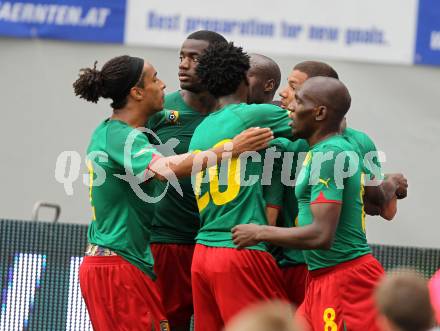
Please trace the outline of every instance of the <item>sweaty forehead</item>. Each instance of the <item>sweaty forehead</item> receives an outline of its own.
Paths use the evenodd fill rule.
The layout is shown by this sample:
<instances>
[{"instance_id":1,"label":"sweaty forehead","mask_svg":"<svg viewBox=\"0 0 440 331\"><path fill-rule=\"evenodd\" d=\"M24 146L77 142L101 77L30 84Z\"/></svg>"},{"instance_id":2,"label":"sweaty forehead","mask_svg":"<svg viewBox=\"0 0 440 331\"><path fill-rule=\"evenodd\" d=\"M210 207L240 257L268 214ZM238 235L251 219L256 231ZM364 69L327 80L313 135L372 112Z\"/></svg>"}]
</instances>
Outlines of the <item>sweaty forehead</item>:
<instances>
[{"instance_id":1,"label":"sweaty forehead","mask_svg":"<svg viewBox=\"0 0 440 331\"><path fill-rule=\"evenodd\" d=\"M188 39L187 39L183 42L180 53L196 54L200 54L209 46L209 42L204 40Z\"/></svg>"}]
</instances>

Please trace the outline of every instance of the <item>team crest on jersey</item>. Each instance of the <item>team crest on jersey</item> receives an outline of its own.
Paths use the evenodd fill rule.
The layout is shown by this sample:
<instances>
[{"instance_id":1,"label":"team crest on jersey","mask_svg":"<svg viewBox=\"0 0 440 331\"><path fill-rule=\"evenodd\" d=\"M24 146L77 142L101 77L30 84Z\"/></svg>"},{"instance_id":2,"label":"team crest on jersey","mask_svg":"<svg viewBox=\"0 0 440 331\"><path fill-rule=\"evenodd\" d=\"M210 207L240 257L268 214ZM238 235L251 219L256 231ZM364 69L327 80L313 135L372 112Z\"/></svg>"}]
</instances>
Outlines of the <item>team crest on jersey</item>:
<instances>
[{"instance_id":1,"label":"team crest on jersey","mask_svg":"<svg viewBox=\"0 0 440 331\"><path fill-rule=\"evenodd\" d=\"M175 110L170 110L166 112L166 121L171 124L174 125L179 123L179 112Z\"/></svg>"},{"instance_id":2,"label":"team crest on jersey","mask_svg":"<svg viewBox=\"0 0 440 331\"><path fill-rule=\"evenodd\" d=\"M161 322L160 320L160 331L170 331L169 324L170 323L166 320L162 320Z\"/></svg>"}]
</instances>

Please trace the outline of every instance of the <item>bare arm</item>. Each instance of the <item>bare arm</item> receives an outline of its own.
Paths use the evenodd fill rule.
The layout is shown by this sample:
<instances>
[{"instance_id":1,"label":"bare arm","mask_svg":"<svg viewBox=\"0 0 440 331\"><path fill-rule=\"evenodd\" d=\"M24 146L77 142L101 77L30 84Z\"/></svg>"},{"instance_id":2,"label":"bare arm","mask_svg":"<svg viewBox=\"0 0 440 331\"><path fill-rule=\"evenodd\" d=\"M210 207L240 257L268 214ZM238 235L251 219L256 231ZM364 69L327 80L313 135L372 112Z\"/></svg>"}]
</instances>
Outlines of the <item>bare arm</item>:
<instances>
[{"instance_id":1,"label":"bare arm","mask_svg":"<svg viewBox=\"0 0 440 331\"><path fill-rule=\"evenodd\" d=\"M406 197L408 185L407 180L403 175L398 173L396 174L388 174L381 184L377 186L366 186L365 191L364 200L365 212L370 215L378 215L387 220L392 220L397 212L397 198L402 199Z\"/></svg>"},{"instance_id":2,"label":"bare arm","mask_svg":"<svg viewBox=\"0 0 440 331\"><path fill-rule=\"evenodd\" d=\"M369 186L365 186L365 196L368 201L376 205L382 205L387 203L391 200L397 195L402 199L406 197L408 185L407 180L402 174L398 173L394 174L387 174L384 179L380 185Z\"/></svg>"},{"instance_id":3,"label":"bare arm","mask_svg":"<svg viewBox=\"0 0 440 331\"><path fill-rule=\"evenodd\" d=\"M163 181L175 176L179 178L191 175L194 168L198 171L203 170L218 163L223 158L227 158L236 157L246 151L255 151L266 148L269 142L273 137L272 131L267 128L251 128L244 131L235 137L230 144L226 144L204 151L197 153L189 153L167 157L162 157L150 165L149 169L153 172L155 177Z\"/></svg>"},{"instance_id":4,"label":"bare arm","mask_svg":"<svg viewBox=\"0 0 440 331\"><path fill-rule=\"evenodd\" d=\"M244 224L236 226L232 230L234 243L240 248L255 245L260 242L267 242L279 246L301 249L330 249L332 244L339 220L342 205L333 203L318 203L310 206L313 217L312 224L302 227L283 228L271 226L261 226L254 224Z\"/></svg>"},{"instance_id":5,"label":"bare arm","mask_svg":"<svg viewBox=\"0 0 440 331\"><path fill-rule=\"evenodd\" d=\"M279 214L279 210L280 209L269 206L266 206L266 216L268 223L268 225L272 226L276 226L277 219Z\"/></svg>"}]
</instances>

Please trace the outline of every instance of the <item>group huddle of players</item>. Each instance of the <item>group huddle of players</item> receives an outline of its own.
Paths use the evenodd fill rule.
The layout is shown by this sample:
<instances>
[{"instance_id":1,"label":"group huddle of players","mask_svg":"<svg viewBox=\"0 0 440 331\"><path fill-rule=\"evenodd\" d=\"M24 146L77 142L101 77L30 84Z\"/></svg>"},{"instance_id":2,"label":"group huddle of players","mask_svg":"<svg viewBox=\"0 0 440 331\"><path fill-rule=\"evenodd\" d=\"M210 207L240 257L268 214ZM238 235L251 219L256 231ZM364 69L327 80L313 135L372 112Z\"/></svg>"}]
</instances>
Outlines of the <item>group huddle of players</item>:
<instances>
[{"instance_id":1,"label":"group huddle of players","mask_svg":"<svg viewBox=\"0 0 440 331\"><path fill-rule=\"evenodd\" d=\"M277 103L272 100L280 84L281 74L278 65L266 56L246 53L213 31L198 31L188 36L180 50L179 78L181 90L163 96L165 86L151 65L138 58L123 56L108 61L99 71L95 68L83 69L74 85L75 93L88 101L97 102L100 97L112 99L113 114L94 131L88 150L93 218L89 228L87 252L80 269L80 286L95 330L188 330L193 314L195 331L222 330L227 322L245 308L260 301L278 299L288 301L298 307L296 315L309 330L378 330L372 292L385 271L371 253L365 235L365 212L391 220L396 212L396 199L406 197L407 183L402 174L383 175L375 145L366 134L347 127L345 117L351 103L350 94L334 69L324 62L308 61L295 65ZM162 196L156 203L145 203L128 180L121 178L127 171L127 159L130 173L140 179L142 191L151 196ZM270 149L280 156L274 159L269 178L265 178L267 154ZM171 139L177 139L174 150L160 148ZM179 178L179 190L167 182L173 175ZM103 170L106 174L105 182L96 184L97 173ZM286 163L290 179L297 179L295 184L286 185ZM241 154L249 151L257 151L249 160ZM353 152L358 162L354 165L348 154ZM146 128L154 134L145 134L135 128ZM231 140L233 148L225 147Z\"/></svg>"}]
</instances>

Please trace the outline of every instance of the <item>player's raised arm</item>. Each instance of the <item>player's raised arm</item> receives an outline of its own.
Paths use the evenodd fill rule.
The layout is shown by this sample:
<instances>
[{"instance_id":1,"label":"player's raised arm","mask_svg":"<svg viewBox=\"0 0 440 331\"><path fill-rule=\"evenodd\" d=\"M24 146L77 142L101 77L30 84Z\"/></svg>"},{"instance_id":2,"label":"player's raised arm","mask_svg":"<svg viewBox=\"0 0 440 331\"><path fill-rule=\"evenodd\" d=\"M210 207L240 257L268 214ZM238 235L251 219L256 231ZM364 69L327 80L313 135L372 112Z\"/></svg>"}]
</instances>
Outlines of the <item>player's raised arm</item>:
<instances>
[{"instance_id":1,"label":"player's raised arm","mask_svg":"<svg viewBox=\"0 0 440 331\"><path fill-rule=\"evenodd\" d=\"M216 164L224 158L236 157L246 151L255 151L267 148L269 141L273 139L273 135L271 130L267 128L250 128L237 135L231 142L196 154L192 153L160 158L149 166L149 168L159 180L167 180L172 173L177 177L182 177L191 175L192 169L203 170Z\"/></svg>"}]
</instances>

